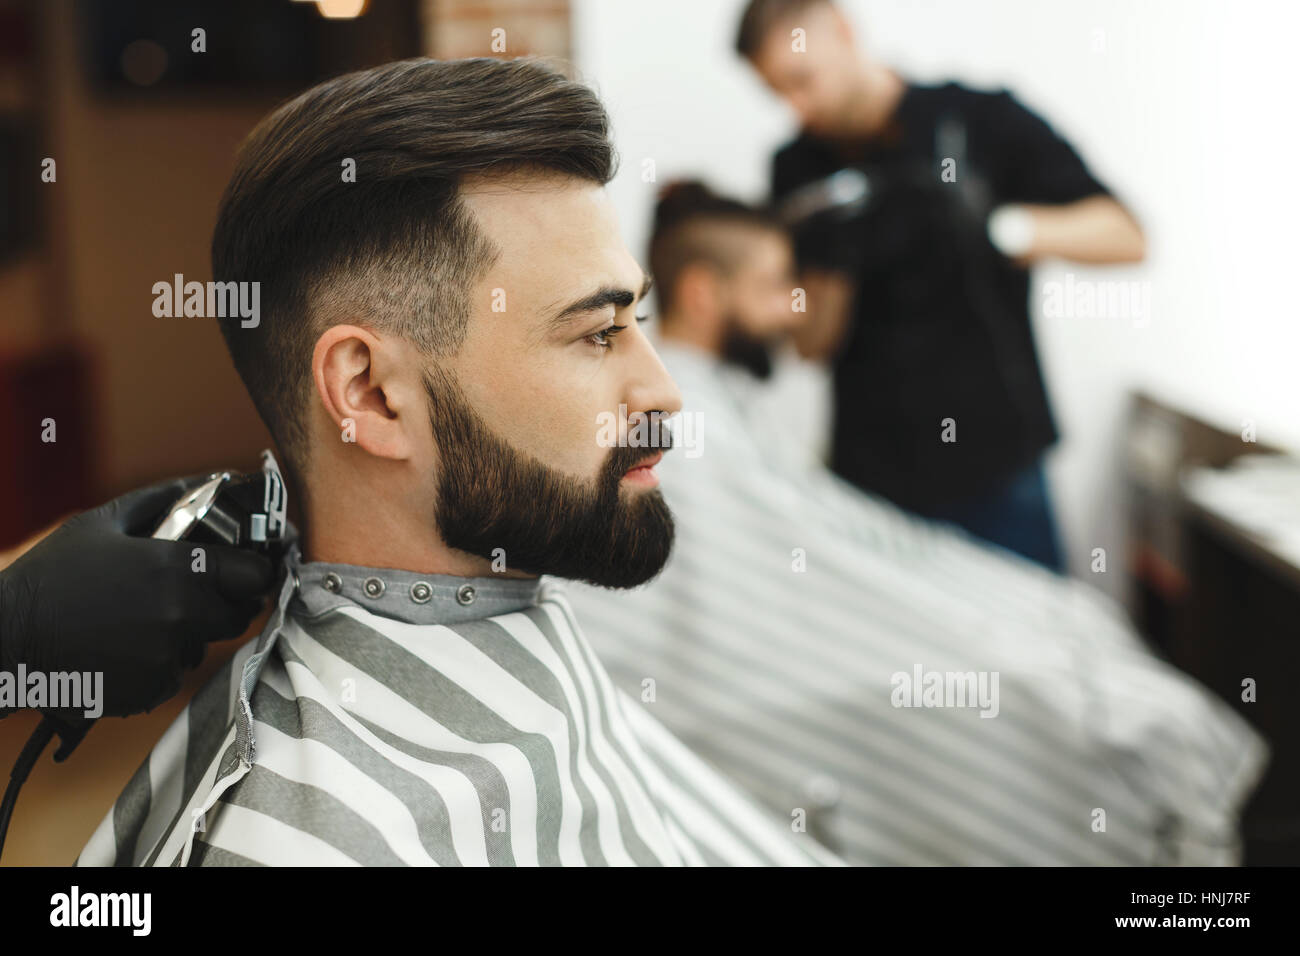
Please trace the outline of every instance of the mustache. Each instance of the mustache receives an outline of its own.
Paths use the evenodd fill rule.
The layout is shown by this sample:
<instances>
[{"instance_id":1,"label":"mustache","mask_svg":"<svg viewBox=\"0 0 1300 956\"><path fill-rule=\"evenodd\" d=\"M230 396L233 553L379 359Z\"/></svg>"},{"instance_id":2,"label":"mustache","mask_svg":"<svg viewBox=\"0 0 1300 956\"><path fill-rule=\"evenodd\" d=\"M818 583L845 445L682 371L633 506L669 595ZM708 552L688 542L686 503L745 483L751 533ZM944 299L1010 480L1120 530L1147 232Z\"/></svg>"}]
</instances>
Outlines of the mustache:
<instances>
[{"instance_id":1,"label":"mustache","mask_svg":"<svg viewBox=\"0 0 1300 956\"><path fill-rule=\"evenodd\" d=\"M615 485L627 471L642 464L659 453L669 451L673 446L673 438L671 428L661 420L658 424L658 441L653 443L612 447L603 469L604 484L609 485L611 477Z\"/></svg>"}]
</instances>

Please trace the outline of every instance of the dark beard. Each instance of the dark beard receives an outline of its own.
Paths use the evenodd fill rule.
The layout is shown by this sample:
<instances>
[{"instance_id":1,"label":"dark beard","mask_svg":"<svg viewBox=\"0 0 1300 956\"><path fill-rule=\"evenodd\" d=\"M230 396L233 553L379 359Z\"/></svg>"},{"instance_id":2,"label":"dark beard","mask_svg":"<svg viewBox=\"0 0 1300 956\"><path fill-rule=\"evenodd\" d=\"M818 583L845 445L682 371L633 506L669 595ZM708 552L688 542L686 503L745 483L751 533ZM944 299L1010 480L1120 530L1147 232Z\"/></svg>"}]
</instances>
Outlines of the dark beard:
<instances>
[{"instance_id":1,"label":"dark beard","mask_svg":"<svg viewBox=\"0 0 1300 956\"><path fill-rule=\"evenodd\" d=\"M721 355L724 361L744 369L760 380L766 380L771 377L773 369L770 347L764 342L740 331L734 322L730 324L721 344Z\"/></svg>"},{"instance_id":2,"label":"dark beard","mask_svg":"<svg viewBox=\"0 0 1300 956\"><path fill-rule=\"evenodd\" d=\"M424 378L430 404L430 416L441 465L435 516L438 533L447 546L491 560L495 549L503 549L506 566L533 574L548 574L610 588L631 588L647 582L660 572L669 557L674 537L673 517L658 488L639 492L629 498L620 495L620 480L627 471L655 453L651 447L612 447L595 483L567 476L512 447L490 430L469 404L456 383L437 370ZM660 423L660 448L672 447L666 428Z\"/></svg>"}]
</instances>

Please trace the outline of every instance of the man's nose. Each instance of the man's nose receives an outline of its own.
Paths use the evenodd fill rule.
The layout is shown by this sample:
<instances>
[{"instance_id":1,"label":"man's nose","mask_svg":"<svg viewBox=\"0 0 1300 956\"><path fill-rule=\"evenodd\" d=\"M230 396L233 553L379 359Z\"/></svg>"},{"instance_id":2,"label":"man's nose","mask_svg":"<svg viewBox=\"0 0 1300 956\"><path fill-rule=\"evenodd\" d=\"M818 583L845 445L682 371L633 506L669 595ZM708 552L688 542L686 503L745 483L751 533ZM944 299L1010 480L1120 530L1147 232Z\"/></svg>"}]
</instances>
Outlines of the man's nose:
<instances>
[{"instance_id":1,"label":"man's nose","mask_svg":"<svg viewBox=\"0 0 1300 956\"><path fill-rule=\"evenodd\" d=\"M637 335L633 341L632 378L627 390L629 413L658 411L665 417L675 414L682 409L682 399L679 389L660 359L649 340L643 335Z\"/></svg>"}]
</instances>

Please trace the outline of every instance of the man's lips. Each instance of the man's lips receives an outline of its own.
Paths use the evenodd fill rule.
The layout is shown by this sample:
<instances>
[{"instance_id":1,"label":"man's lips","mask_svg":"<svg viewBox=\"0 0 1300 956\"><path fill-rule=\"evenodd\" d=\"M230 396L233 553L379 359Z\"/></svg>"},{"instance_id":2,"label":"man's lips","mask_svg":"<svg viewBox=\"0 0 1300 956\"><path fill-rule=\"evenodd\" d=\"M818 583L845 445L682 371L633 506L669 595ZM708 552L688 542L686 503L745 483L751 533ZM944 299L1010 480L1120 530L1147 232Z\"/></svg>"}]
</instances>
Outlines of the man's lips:
<instances>
[{"instance_id":1,"label":"man's lips","mask_svg":"<svg viewBox=\"0 0 1300 956\"><path fill-rule=\"evenodd\" d=\"M633 482L651 485L658 484L658 477L652 469L663 459L663 452L661 451L645 459L639 464L628 470L623 477Z\"/></svg>"},{"instance_id":2,"label":"man's lips","mask_svg":"<svg viewBox=\"0 0 1300 956\"><path fill-rule=\"evenodd\" d=\"M639 464L630 469L629 472L642 468L652 468L662 460L664 452L660 451L645 459Z\"/></svg>"}]
</instances>

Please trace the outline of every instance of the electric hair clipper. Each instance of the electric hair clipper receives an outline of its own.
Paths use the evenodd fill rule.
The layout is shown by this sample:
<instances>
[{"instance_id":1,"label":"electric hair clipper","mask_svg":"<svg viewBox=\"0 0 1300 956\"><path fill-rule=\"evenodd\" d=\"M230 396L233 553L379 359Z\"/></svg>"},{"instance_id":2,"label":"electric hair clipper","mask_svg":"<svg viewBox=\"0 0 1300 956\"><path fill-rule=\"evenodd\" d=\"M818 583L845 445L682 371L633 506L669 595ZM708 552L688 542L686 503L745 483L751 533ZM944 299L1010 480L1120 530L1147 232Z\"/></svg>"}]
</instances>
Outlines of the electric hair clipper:
<instances>
[{"instance_id":1,"label":"electric hair clipper","mask_svg":"<svg viewBox=\"0 0 1300 956\"><path fill-rule=\"evenodd\" d=\"M262 471L244 475L227 471L213 473L205 482L176 501L150 537L161 539L194 541L199 544L217 544L255 550L265 554L276 564L282 555L287 526L287 495L278 464L268 449L262 452ZM44 711L46 718L55 724L61 740L53 759L61 763L71 753L93 724L93 719L75 717Z\"/></svg>"},{"instance_id":2,"label":"electric hair clipper","mask_svg":"<svg viewBox=\"0 0 1300 956\"><path fill-rule=\"evenodd\" d=\"M226 471L214 473L204 483L179 499L151 535L155 538L193 541L197 543L220 544L261 551L277 559L283 546L287 525L287 494L278 464L269 450L263 450L261 472L247 475Z\"/></svg>"}]
</instances>

